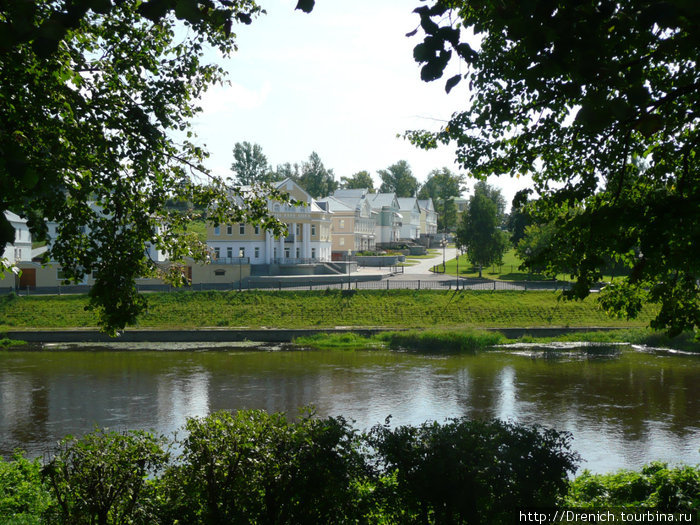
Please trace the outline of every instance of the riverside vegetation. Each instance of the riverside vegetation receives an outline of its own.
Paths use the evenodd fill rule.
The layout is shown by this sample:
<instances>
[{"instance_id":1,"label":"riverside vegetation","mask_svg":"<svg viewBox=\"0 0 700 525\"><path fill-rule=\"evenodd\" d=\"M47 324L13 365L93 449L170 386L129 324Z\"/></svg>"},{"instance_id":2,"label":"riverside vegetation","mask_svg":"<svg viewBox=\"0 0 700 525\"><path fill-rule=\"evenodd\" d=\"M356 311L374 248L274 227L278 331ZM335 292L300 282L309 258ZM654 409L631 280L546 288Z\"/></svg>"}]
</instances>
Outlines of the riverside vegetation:
<instances>
[{"instance_id":1,"label":"riverside vegetation","mask_svg":"<svg viewBox=\"0 0 700 525\"><path fill-rule=\"evenodd\" d=\"M254 410L234 413L220 412L187 421L182 438L167 439L143 431L115 432L100 429L79 439L66 437L50 459L30 461L18 453L11 461L0 461L0 523L17 525L65 523L86 524L274 524L327 523L408 524L454 523L497 524L511 523L517 509L561 505L585 508L606 507L648 507L666 511L690 511L700 509L700 467L670 467L656 462L637 472L620 472L607 475L584 473L571 481L567 476L575 471L580 457L570 449L570 434L536 426L530 427L509 422L457 420L391 428L387 422L360 433L341 417L315 418L308 410L292 421L283 415Z\"/></svg>"}]
</instances>

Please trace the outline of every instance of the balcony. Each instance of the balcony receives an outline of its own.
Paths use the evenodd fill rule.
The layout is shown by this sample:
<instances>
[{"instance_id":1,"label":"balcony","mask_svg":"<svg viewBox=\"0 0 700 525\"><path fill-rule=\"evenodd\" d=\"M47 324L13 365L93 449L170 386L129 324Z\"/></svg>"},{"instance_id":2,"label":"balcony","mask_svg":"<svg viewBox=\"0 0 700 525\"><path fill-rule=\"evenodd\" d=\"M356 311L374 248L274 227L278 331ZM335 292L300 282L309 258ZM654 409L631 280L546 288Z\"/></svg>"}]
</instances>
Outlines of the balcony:
<instances>
[{"instance_id":1,"label":"balcony","mask_svg":"<svg viewBox=\"0 0 700 525\"><path fill-rule=\"evenodd\" d=\"M217 258L213 257L212 256L211 261L212 264L231 265L245 265L250 264L249 257L221 257Z\"/></svg>"}]
</instances>

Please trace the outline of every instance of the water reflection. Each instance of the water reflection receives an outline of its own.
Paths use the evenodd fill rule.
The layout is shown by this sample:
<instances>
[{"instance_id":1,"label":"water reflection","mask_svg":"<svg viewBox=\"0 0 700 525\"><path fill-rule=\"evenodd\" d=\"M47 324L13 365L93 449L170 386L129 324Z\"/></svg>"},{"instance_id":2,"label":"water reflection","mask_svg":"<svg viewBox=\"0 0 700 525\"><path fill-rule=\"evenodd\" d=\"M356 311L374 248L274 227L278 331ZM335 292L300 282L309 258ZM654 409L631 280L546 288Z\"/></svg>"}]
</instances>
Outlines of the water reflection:
<instances>
[{"instance_id":1,"label":"water reflection","mask_svg":"<svg viewBox=\"0 0 700 525\"><path fill-rule=\"evenodd\" d=\"M700 355L659 355L618 348L550 353L525 349L466 356L429 357L412 354L384 352L262 352L237 350L212 352L74 352L0 353L0 453L7 457L15 447L22 447L32 456L40 455L66 434L82 434L96 426L151 429L167 434L182 426L188 416L201 416L219 409L259 408L295 414L299 407L314 404L319 415L342 415L355 421L358 428L368 428L391 415L393 424L413 424L461 416L509 419L571 431L575 437L574 447L587 459L586 467L599 472L622 467L635 468L653 459L691 463L700 463Z\"/></svg>"}]
</instances>

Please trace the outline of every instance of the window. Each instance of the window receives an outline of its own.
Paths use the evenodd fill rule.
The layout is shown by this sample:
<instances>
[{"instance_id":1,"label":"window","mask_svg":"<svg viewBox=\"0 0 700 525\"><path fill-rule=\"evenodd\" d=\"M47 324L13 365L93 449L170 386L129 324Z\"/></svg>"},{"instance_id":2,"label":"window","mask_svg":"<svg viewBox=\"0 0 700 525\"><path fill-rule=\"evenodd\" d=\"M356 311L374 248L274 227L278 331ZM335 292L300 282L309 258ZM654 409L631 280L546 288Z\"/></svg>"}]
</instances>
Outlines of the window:
<instances>
[{"instance_id":1,"label":"window","mask_svg":"<svg viewBox=\"0 0 700 525\"><path fill-rule=\"evenodd\" d=\"M278 256L278 251L277 247L274 247L273 250L273 258L275 258L275 260Z\"/></svg>"},{"instance_id":2,"label":"window","mask_svg":"<svg viewBox=\"0 0 700 525\"><path fill-rule=\"evenodd\" d=\"M340 229L343 229L345 227L345 223L344 219L340 219L339 224Z\"/></svg>"},{"instance_id":3,"label":"window","mask_svg":"<svg viewBox=\"0 0 700 525\"><path fill-rule=\"evenodd\" d=\"M260 254L260 249L259 247L255 247L254 250L254 256L257 260L259 258Z\"/></svg>"},{"instance_id":4,"label":"window","mask_svg":"<svg viewBox=\"0 0 700 525\"><path fill-rule=\"evenodd\" d=\"M285 258L289 258L290 256L290 250L289 248L285 248L284 250L284 254Z\"/></svg>"},{"instance_id":5,"label":"window","mask_svg":"<svg viewBox=\"0 0 700 525\"><path fill-rule=\"evenodd\" d=\"M245 256L245 249L244 247L240 247L239 250L239 257L244 258Z\"/></svg>"},{"instance_id":6,"label":"window","mask_svg":"<svg viewBox=\"0 0 700 525\"><path fill-rule=\"evenodd\" d=\"M220 226L214 226L214 235L219 236L220 234Z\"/></svg>"},{"instance_id":7,"label":"window","mask_svg":"<svg viewBox=\"0 0 700 525\"><path fill-rule=\"evenodd\" d=\"M339 245L342 246L346 245L345 244L345 239L344 237L340 237L339 241Z\"/></svg>"},{"instance_id":8,"label":"window","mask_svg":"<svg viewBox=\"0 0 700 525\"><path fill-rule=\"evenodd\" d=\"M257 225L255 225L254 230L256 235L258 235L260 232L260 227Z\"/></svg>"},{"instance_id":9,"label":"window","mask_svg":"<svg viewBox=\"0 0 700 525\"><path fill-rule=\"evenodd\" d=\"M233 248L231 247L227 247L227 258L229 258L229 259L233 257Z\"/></svg>"},{"instance_id":10,"label":"window","mask_svg":"<svg viewBox=\"0 0 700 525\"><path fill-rule=\"evenodd\" d=\"M316 258L316 250L317 249L313 248L311 250L311 258L314 259Z\"/></svg>"},{"instance_id":11,"label":"window","mask_svg":"<svg viewBox=\"0 0 700 525\"><path fill-rule=\"evenodd\" d=\"M220 257L220 249L219 247L215 247L214 249L215 255L215 259L219 259Z\"/></svg>"},{"instance_id":12,"label":"window","mask_svg":"<svg viewBox=\"0 0 700 525\"><path fill-rule=\"evenodd\" d=\"M245 224L240 224L239 229L239 233L242 235L246 234L245 233Z\"/></svg>"},{"instance_id":13,"label":"window","mask_svg":"<svg viewBox=\"0 0 700 525\"><path fill-rule=\"evenodd\" d=\"M314 236L316 235L316 225L311 225L311 235Z\"/></svg>"},{"instance_id":14,"label":"window","mask_svg":"<svg viewBox=\"0 0 700 525\"><path fill-rule=\"evenodd\" d=\"M295 256L297 259L300 258L300 248L297 247L296 250L296 254Z\"/></svg>"},{"instance_id":15,"label":"window","mask_svg":"<svg viewBox=\"0 0 700 525\"><path fill-rule=\"evenodd\" d=\"M227 234L230 235L231 235L233 230L232 225L228 224L230 225L227 225Z\"/></svg>"},{"instance_id":16,"label":"window","mask_svg":"<svg viewBox=\"0 0 700 525\"><path fill-rule=\"evenodd\" d=\"M223 269L218 269L214 270L214 275L217 276L224 276L225 274L225 270Z\"/></svg>"},{"instance_id":17,"label":"window","mask_svg":"<svg viewBox=\"0 0 700 525\"><path fill-rule=\"evenodd\" d=\"M19 261L22 260L22 254L21 249L17 248L15 248L14 251L14 255L15 261Z\"/></svg>"},{"instance_id":18,"label":"window","mask_svg":"<svg viewBox=\"0 0 700 525\"><path fill-rule=\"evenodd\" d=\"M300 224L297 223L296 225L296 229L295 232L297 236L300 235Z\"/></svg>"}]
</instances>

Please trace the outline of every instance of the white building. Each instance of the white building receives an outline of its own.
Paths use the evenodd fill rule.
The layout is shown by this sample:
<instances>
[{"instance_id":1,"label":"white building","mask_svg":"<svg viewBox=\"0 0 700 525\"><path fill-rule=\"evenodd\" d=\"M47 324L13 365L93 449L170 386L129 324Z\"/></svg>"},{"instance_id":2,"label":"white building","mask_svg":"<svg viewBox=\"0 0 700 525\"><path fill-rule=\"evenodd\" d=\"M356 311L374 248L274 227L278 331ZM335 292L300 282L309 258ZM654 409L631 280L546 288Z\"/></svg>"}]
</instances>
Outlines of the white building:
<instances>
[{"instance_id":1,"label":"white building","mask_svg":"<svg viewBox=\"0 0 700 525\"><path fill-rule=\"evenodd\" d=\"M31 233L27 225L26 220L11 212L5 211L3 214L15 231L15 238L12 244L7 244L4 248L2 256L6 263L12 265L24 261L31 261L32 257L32 240Z\"/></svg>"},{"instance_id":2,"label":"white building","mask_svg":"<svg viewBox=\"0 0 700 525\"><path fill-rule=\"evenodd\" d=\"M415 240L419 238L421 231L421 214L418 200L414 197L410 197L408 198L397 198L399 206L399 212L402 217L402 224L400 230L400 238L404 240Z\"/></svg>"},{"instance_id":3,"label":"white building","mask_svg":"<svg viewBox=\"0 0 700 525\"><path fill-rule=\"evenodd\" d=\"M300 207L275 201L268 201L268 211L277 219L287 224L288 236L275 237L272 233L252 224L229 224L207 227L207 244L212 255L212 262L230 263L243 259L249 260L250 264L299 264L331 261L331 212L321 207L307 192L291 179L286 179L273 185L279 191L287 194L296 201L306 203Z\"/></svg>"}]
</instances>

